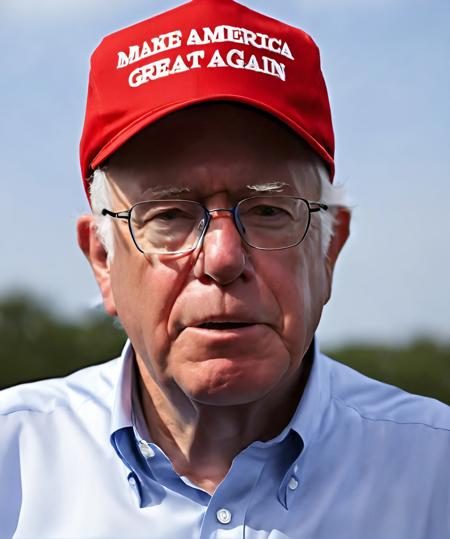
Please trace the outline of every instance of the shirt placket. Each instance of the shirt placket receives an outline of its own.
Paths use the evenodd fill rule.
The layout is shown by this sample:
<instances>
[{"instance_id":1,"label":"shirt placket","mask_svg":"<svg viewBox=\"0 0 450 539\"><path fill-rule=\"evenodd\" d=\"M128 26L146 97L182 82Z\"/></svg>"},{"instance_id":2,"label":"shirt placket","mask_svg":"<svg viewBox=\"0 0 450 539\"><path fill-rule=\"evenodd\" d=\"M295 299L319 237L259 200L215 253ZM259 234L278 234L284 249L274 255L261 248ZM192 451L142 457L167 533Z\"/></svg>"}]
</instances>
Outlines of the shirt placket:
<instances>
[{"instance_id":1,"label":"shirt placket","mask_svg":"<svg viewBox=\"0 0 450 539\"><path fill-rule=\"evenodd\" d=\"M202 525L199 539L243 539L245 534L245 523L247 511L251 500L253 491L256 487L260 476L265 465L265 460L260 453L248 449L234 460L232 467L226 477L213 494L206 509Z\"/></svg>"}]
</instances>

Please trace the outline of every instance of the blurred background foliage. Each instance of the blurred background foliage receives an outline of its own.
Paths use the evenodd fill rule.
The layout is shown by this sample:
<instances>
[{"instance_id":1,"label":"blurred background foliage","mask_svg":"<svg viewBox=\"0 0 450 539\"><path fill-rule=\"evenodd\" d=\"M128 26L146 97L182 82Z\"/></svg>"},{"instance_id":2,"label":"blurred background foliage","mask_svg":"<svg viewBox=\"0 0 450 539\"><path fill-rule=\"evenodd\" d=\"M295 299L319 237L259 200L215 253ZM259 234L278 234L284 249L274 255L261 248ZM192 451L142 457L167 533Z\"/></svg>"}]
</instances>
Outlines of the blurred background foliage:
<instances>
[{"instance_id":1,"label":"blurred background foliage","mask_svg":"<svg viewBox=\"0 0 450 539\"><path fill-rule=\"evenodd\" d=\"M102 362L119 355L126 338L124 332L114 320L100 313L89 313L75 320L64 318L48 305L25 292L17 292L0 299L0 388L44 378L62 376L86 366ZM433 397L450 405L450 343L439 343L422 338L403 346L384 346L380 344L351 344L337 348L324 350L330 356L369 376L400 387L410 392Z\"/></svg>"}]
</instances>

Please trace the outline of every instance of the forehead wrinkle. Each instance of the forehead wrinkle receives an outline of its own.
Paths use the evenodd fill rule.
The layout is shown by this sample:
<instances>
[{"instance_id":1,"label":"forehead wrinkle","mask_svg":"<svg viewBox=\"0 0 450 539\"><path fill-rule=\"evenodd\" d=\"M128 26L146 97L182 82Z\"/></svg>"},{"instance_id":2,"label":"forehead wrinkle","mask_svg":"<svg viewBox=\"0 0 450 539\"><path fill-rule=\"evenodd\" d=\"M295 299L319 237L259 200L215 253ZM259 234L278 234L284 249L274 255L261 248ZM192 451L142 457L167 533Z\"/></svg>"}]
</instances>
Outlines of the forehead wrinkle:
<instances>
[{"instance_id":1,"label":"forehead wrinkle","mask_svg":"<svg viewBox=\"0 0 450 539\"><path fill-rule=\"evenodd\" d=\"M245 186L250 190L258 192L276 192L278 193L283 192L285 187L289 187L289 183L278 181L271 181L273 182L268 182L256 184L252 184Z\"/></svg>"}]
</instances>

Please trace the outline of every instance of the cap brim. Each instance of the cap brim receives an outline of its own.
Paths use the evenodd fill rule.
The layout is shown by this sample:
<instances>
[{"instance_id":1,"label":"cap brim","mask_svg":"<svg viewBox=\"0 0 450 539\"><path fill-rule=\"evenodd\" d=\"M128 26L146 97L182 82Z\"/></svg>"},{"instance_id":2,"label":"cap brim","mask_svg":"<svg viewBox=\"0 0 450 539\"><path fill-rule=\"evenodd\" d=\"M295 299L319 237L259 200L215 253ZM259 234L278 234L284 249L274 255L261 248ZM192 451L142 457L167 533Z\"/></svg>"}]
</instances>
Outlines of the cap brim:
<instances>
[{"instance_id":1,"label":"cap brim","mask_svg":"<svg viewBox=\"0 0 450 539\"><path fill-rule=\"evenodd\" d=\"M333 158L318 141L311 137L303 127L290 119L281 112L266 104L260 101L252 99L246 96L227 94L213 94L195 98L171 103L160 108L143 115L113 137L98 153L92 161L90 166L91 172L97 168L103 162L136 134L146 127L171 113L188 107L197 104L215 101L229 101L242 103L264 111L272 115L280 120L287 125L312 147L324 160L328 166L330 171L330 181L332 181L334 174L334 162Z\"/></svg>"}]
</instances>

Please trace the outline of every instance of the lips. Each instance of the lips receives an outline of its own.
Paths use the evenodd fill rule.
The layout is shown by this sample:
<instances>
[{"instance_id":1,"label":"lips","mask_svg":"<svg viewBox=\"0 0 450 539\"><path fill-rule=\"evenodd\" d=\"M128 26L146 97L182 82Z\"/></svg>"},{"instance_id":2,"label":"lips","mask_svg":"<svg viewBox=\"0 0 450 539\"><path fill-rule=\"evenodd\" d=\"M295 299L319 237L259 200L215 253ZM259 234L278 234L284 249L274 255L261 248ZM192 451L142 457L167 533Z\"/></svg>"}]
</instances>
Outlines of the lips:
<instances>
[{"instance_id":1,"label":"lips","mask_svg":"<svg viewBox=\"0 0 450 539\"><path fill-rule=\"evenodd\" d=\"M240 330L261 324L263 321L246 313L238 313L223 315L207 315L199 317L197 316L190 317L184 320L179 324L177 333L181 333L187 329L192 329L216 331L227 331Z\"/></svg>"},{"instance_id":2,"label":"lips","mask_svg":"<svg viewBox=\"0 0 450 539\"><path fill-rule=\"evenodd\" d=\"M202 329L217 330L224 330L237 329L247 327L253 325L252 323L244 322L206 322L195 326Z\"/></svg>"}]
</instances>

